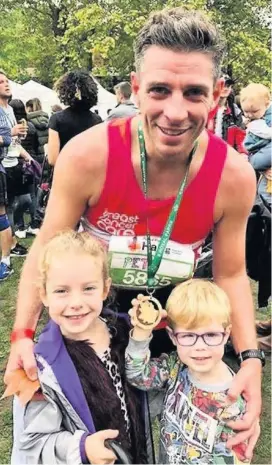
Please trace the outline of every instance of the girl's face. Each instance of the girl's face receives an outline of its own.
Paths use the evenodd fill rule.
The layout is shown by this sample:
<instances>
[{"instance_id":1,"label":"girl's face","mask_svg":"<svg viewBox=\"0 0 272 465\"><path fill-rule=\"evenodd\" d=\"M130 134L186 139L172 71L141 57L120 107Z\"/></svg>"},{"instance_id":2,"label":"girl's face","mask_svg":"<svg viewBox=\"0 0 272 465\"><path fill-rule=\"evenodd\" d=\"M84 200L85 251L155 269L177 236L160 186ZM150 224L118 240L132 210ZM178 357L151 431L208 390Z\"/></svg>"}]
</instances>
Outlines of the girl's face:
<instances>
[{"instance_id":1,"label":"girl's face","mask_svg":"<svg viewBox=\"0 0 272 465\"><path fill-rule=\"evenodd\" d=\"M45 306L49 308L49 314L52 320L60 326L62 334L73 339L88 339L88 332L95 323L102 310L103 302L107 297L111 282L110 278L104 283L102 271L102 264L99 259L83 253L81 254L71 252L66 254L58 255L53 260L48 270L47 277L46 288L42 295L42 299Z\"/></svg>"}]
</instances>

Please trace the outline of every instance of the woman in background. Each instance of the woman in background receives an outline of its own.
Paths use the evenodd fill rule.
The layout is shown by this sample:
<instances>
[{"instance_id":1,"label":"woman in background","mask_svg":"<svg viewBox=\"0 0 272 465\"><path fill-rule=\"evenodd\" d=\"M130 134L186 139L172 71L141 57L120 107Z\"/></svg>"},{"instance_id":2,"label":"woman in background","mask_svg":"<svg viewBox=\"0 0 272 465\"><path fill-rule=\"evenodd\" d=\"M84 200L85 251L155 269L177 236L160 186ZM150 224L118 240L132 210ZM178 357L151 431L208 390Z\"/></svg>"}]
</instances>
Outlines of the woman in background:
<instances>
[{"instance_id":1,"label":"woman in background","mask_svg":"<svg viewBox=\"0 0 272 465\"><path fill-rule=\"evenodd\" d=\"M52 115L49 122L48 160L53 167L61 150L66 143L75 136L93 126L102 122L101 117L89 109L97 104L98 91L96 83L87 71L77 70L67 73L58 80L55 85L55 89L61 102L69 107Z\"/></svg>"},{"instance_id":2,"label":"woman in background","mask_svg":"<svg viewBox=\"0 0 272 465\"><path fill-rule=\"evenodd\" d=\"M45 152L44 151L44 145L48 143L48 129L49 117L47 113L42 110L42 106L40 101L37 97L27 101L26 104L27 118L29 122L32 122L36 129L38 138L38 147L37 152L36 159L41 165L43 164Z\"/></svg>"}]
</instances>

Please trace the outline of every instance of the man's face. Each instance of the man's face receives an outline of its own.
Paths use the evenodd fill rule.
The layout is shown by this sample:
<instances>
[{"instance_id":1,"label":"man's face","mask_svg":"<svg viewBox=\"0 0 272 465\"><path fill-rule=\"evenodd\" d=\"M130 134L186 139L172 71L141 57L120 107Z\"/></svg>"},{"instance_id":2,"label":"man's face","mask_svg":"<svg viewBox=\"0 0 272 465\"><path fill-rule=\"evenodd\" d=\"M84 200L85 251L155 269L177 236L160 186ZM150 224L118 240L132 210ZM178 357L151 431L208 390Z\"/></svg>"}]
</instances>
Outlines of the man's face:
<instances>
[{"instance_id":1,"label":"man's face","mask_svg":"<svg viewBox=\"0 0 272 465\"><path fill-rule=\"evenodd\" d=\"M226 81L223 85L220 96L222 98L226 98L231 94L232 90L232 84L230 82Z\"/></svg>"},{"instance_id":2,"label":"man's face","mask_svg":"<svg viewBox=\"0 0 272 465\"><path fill-rule=\"evenodd\" d=\"M4 98L9 99L7 98L11 97L11 89L10 87L8 78L3 74L0 74L0 98Z\"/></svg>"},{"instance_id":3,"label":"man's face","mask_svg":"<svg viewBox=\"0 0 272 465\"><path fill-rule=\"evenodd\" d=\"M115 94L116 94L117 102L118 103L122 102L121 101L121 94L119 89L116 89Z\"/></svg>"},{"instance_id":4,"label":"man's face","mask_svg":"<svg viewBox=\"0 0 272 465\"><path fill-rule=\"evenodd\" d=\"M182 153L190 151L195 141L206 125L209 112L218 102L222 85L222 80L217 81L214 86L212 57L200 52L192 52L188 53L174 51L156 46L151 46L146 52L142 60L141 67L137 73L132 73L132 89L135 95L144 123L146 143L149 151L161 158L170 157Z\"/></svg>"}]
</instances>

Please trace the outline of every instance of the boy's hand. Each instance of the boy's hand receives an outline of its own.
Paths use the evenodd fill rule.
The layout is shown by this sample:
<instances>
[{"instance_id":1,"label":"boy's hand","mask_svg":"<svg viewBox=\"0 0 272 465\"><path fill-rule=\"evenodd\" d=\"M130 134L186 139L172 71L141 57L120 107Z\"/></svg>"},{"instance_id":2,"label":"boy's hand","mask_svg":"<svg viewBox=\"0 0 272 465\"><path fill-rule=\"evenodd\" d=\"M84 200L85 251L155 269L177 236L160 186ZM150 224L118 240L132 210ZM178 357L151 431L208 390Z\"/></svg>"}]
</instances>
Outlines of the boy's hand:
<instances>
[{"instance_id":1,"label":"boy's hand","mask_svg":"<svg viewBox=\"0 0 272 465\"><path fill-rule=\"evenodd\" d=\"M118 430L112 430L103 430L98 432L91 435L86 438L85 447L86 456L91 464L113 464L118 459L113 452L104 445L104 441L107 439L114 439L118 436L119 432Z\"/></svg>"},{"instance_id":2,"label":"boy's hand","mask_svg":"<svg viewBox=\"0 0 272 465\"><path fill-rule=\"evenodd\" d=\"M151 334L153 329L160 323L161 319L167 317L167 312L161 308L157 309L154 307L157 306L152 304L152 299L150 302L150 297L139 294L136 298L132 300L132 307L128 312L131 318L131 323L134 327L132 335L133 339L135 339L139 341L148 339Z\"/></svg>"}]
</instances>

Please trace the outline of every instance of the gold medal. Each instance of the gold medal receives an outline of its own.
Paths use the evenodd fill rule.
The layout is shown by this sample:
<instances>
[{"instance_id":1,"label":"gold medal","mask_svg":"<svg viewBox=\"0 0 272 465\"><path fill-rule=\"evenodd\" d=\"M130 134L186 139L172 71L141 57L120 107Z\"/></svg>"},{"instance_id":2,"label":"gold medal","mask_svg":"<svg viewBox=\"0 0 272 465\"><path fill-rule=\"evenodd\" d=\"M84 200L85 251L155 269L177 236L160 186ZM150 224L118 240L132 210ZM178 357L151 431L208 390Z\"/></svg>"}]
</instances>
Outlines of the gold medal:
<instances>
[{"instance_id":1,"label":"gold medal","mask_svg":"<svg viewBox=\"0 0 272 465\"><path fill-rule=\"evenodd\" d=\"M137 326L142 329L146 330L154 327L158 324L161 318L162 307L159 301L151 295L149 295L147 300L142 301L139 305L134 318L135 318L136 322L135 326Z\"/></svg>"}]
</instances>

